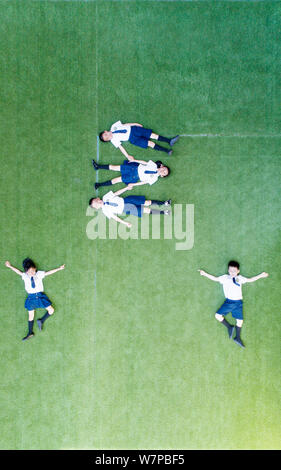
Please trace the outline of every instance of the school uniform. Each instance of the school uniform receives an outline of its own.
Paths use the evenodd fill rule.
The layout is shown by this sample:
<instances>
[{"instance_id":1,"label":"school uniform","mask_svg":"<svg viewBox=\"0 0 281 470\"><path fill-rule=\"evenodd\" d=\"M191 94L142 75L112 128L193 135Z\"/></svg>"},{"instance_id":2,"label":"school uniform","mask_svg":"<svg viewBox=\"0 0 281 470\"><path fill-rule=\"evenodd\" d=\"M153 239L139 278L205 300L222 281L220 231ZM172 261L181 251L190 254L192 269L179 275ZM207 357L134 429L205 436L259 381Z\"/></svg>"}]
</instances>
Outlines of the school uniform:
<instances>
[{"instance_id":1,"label":"school uniform","mask_svg":"<svg viewBox=\"0 0 281 470\"><path fill-rule=\"evenodd\" d=\"M222 306L218 309L217 313L224 316L228 314L228 313L232 313L232 316L236 319L243 320L243 304L242 289L242 285L247 282L247 278L239 275L234 278L226 274L219 277L219 281L221 285L222 283L224 294L226 299Z\"/></svg>"},{"instance_id":2,"label":"school uniform","mask_svg":"<svg viewBox=\"0 0 281 470\"><path fill-rule=\"evenodd\" d=\"M120 164L121 177L122 181L126 184L140 182L146 183L150 185L154 184L158 179L159 175L157 170L158 168L158 164L150 160L150 161L146 163L130 162L126 159L121 166Z\"/></svg>"},{"instance_id":3,"label":"school uniform","mask_svg":"<svg viewBox=\"0 0 281 470\"><path fill-rule=\"evenodd\" d=\"M111 191L103 196L103 203L102 210L105 216L110 219L114 215L127 214L131 214L142 218L143 213L143 209L145 201L145 196L130 196L123 198L117 196Z\"/></svg>"},{"instance_id":4,"label":"school uniform","mask_svg":"<svg viewBox=\"0 0 281 470\"><path fill-rule=\"evenodd\" d=\"M111 126L110 130L113 134L111 141L115 148L119 148L122 142L128 141L132 144L146 149L148 146L148 141L152 133L152 129L148 129L140 126L131 126L128 124L124 124L119 120Z\"/></svg>"},{"instance_id":5,"label":"school uniform","mask_svg":"<svg viewBox=\"0 0 281 470\"><path fill-rule=\"evenodd\" d=\"M43 282L45 275L45 271L37 271L34 276L31 277L25 273L22 274L22 279L25 285L25 289L28 294L28 296L25 301L25 308L29 311L33 310L37 308L46 308L52 304L50 300L43 291L44 291Z\"/></svg>"}]
</instances>

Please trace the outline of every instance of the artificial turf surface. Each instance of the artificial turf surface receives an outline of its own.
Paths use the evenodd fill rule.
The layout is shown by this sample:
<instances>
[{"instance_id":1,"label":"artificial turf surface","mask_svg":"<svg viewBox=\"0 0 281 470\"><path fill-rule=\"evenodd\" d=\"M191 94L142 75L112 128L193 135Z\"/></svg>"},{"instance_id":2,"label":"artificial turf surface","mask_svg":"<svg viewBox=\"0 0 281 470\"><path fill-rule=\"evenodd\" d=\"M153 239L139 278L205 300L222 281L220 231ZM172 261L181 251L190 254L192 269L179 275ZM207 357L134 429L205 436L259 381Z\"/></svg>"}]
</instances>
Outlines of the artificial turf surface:
<instances>
[{"instance_id":1,"label":"artificial turf surface","mask_svg":"<svg viewBox=\"0 0 281 470\"><path fill-rule=\"evenodd\" d=\"M278 82L280 70L280 2L182 1L11 1L0 2L2 71L1 76L1 269L1 425L0 446L4 449L280 449L280 265L278 257L280 250L280 90ZM177 238L164 239L162 219L159 239L91 239L86 232L94 215L87 208L96 176L90 162L98 154L99 162L120 164L124 158L111 144L97 144L97 134L120 118L124 122L139 122L166 136L181 135L172 156L126 146L139 159L161 159L172 168L170 177L150 187L139 188L134 192L154 199L171 198L175 204L194 204L194 244L190 250L176 250ZM199 267L215 275L224 274L231 258L239 260L242 274L249 277L266 270L271 276L243 288L245 321L241 334L247 349L239 349L213 317L223 298L221 286L199 276ZM41 269L49 270L65 262L66 269L46 279L43 287L55 306L55 314L29 343L20 342L27 331L23 284L20 278L3 266L6 260L21 269L21 261L29 255ZM108 179L109 173L99 171L99 180Z\"/></svg>"}]
</instances>

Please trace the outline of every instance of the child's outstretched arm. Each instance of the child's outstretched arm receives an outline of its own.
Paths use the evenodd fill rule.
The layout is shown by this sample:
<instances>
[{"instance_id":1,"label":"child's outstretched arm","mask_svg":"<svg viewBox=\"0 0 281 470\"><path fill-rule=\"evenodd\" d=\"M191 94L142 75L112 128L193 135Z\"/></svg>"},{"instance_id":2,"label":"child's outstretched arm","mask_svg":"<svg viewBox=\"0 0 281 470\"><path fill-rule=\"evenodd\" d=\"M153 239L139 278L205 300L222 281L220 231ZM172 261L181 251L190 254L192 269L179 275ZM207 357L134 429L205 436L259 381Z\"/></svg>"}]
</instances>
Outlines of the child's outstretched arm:
<instances>
[{"instance_id":1,"label":"child's outstretched arm","mask_svg":"<svg viewBox=\"0 0 281 470\"><path fill-rule=\"evenodd\" d=\"M131 160L130 161L130 162L134 162L142 164L145 164L146 166L147 162L147 161L135 159L133 156Z\"/></svg>"},{"instance_id":2,"label":"child's outstretched arm","mask_svg":"<svg viewBox=\"0 0 281 470\"><path fill-rule=\"evenodd\" d=\"M136 183L131 183L135 188L135 186L139 186L147 184L149 184L143 181L142 183L141 181Z\"/></svg>"},{"instance_id":3,"label":"child's outstretched arm","mask_svg":"<svg viewBox=\"0 0 281 470\"><path fill-rule=\"evenodd\" d=\"M65 269L65 264L62 265L58 268L45 272L45 276L54 274L55 273L61 270Z\"/></svg>"},{"instance_id":4,"label":"child's outstretched arm","mask_svg":"<svg viewBox=\"0 0 281 470\"><path fill-rule=\"evenodd\" d=\"M127 222L124 220L115 215L112 215L112 217L115 221L127 226L129 228L133 227L131 226L133 225L129 222Z\"/></svg>"},{"instance_id":5,"label":"child's outstretched arm","mask_svg":"<svg viewBox=\"0 0 281 470\"><path fill-rule=\"evenodd\" d=\"M269 276L269 274L265 272L263 272L255 276L250 278L246 278L246 282L249 283L254 282L262 278L265 278Z\"/></svg>"},{"instance_id":6,"label":"child's outstretched arm","mask_svg":"<svg viewBox=\"0 0 281 470\"><path fill-rule=\"evenodd\" d=\"M17 274L21 276L23 274L22 271L21 271L15 267L11 265L9 261L6 261L5 264L5 266L9 268Z\"/></svg>"},{"instance_id":7,"label":"child's outstretched arm","mask_svg":"<svg viewBox=\"0 0 281 470\"><path fill-rule=\"evenodd\" d=\"M118 147L121 152L129 161L133 161L134 159L134 157L128 154L124 147L120 144L120 146Z\"/></svg>"},{"instance_id":8,"label":"child's outstretched arm","mask_svg":"<svg viewBox=\"0 0 281 470\"><path fill-rule=\"evenodd\" d=\"M122 194L128 190L132 190L134 185L133 183L129 183L127 186L119 190L114 193L115 196L118 196Z\"/></svg>"},{"instance_id":9,"label":"child's outstretched arm","mask_svg":"<svg viewBox=\"0 0 281 470\"><path fill-rule=\"evenodd\" d=\"M125 125L135 126L142 127L143 127L143 125L138 123L126 123Z\"/></svg>"},{"instance_id":10,"label":"child's outstretched arm","mask_svg":"<svg viewBox=\"0 0 281 470\"><path fill-rule=\"evenodd\" d=\"M207 273L203 270L199 270L201 269L197 270L199 271L200 275L206 277L211 280L217 282L219 282L219 277L217 277Z\"/></svg>"}]
</instances>

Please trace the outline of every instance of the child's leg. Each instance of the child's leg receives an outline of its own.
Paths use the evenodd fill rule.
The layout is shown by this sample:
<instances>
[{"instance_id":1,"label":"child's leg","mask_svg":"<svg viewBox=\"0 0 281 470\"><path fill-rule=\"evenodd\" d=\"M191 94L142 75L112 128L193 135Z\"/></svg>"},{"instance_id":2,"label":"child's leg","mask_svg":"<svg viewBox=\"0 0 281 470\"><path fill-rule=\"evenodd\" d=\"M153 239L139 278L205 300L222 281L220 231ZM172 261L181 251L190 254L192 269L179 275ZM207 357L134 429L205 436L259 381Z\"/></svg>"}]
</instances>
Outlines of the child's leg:
<instances>
[{"instance_id":1,"label":"child's leg","mask_svg":"<svg viewBox=\"0 0 281 470\"><path fill-rule=\"evenodd\" d=\"M27 336L24 337L23 340L24 341L28 339L34 335L33 331L34 319L34 315L35 311L33 309L32 311L28 311L28 332Z\"/></svg>"},{"instance_id":2,"label":"child's leg","mask_svg":"<svg viewBox=\"0 0 281 470\"><path fill-rule=\"evenodd\" d=\"M113 178L112 180L107 181L99 183L95 183L95 188L97 189L98 187L105 186L109 186L114 184L121 183L122 181L121 175L120 177Z\"/></svg>"},{"instance_id":3,"label":"child's leg","mask_svg":"<svg viewBox=\"0 0 281 470\"><path fill-rule=\"evenodd\" d=\"M151 139L160 141L165 142L172 146L173 145L178 141L179 137L179 135L176 136L172 138L168 138L154 133L152 133L150 137Z\"/></svg>"},{"instance_id":4,"label":"child's leg","mask_svg":"<svg viewBox=\"0 0 281 470\"><path fill-rule=\"evenodd\" d=\"M52 315L54 314L54 309L52 305L51 305L47 307L46 308L47 311L43 317L37 320L37 323L40 331L42 330L44 322Z\"/></svg>"},{"instance_id":5,"label":"child's leg","mask_svg":"<svg viewBox=\"0 0 281 470\"><path fill-rule=\"evenodd\" d=\"M150 137L150 138L154 140L158 140L163 142L170 143L170 140L172 139L156 134L157 133L152 133Z\"/></svg>"},{"instance_id":6,"label":"child's leg","mask_svg":"<svg viewBox=\"0 0 281 470\"><path fill-rule=\"evenodd\" d=\"M159 135L155 133L151 133L151 134L150 138L154 140L158 140L159 139Z\"/></svg>"},{"instance_id":7,"label":"child's leg","mask_svg":"<svg viewBox=\"0 0 281 470\"><path fill-rule=\"evenodd\" d=\"M169 215L169 212L165 210L166 211L151 209L148 207L151 206L152 202L151 200L146 200L144 204L144 206L143 213L148 214L162 214Z\"/></svg>"},{"instance_id":8,"label":"child's leg","mask_svg":"<svg viewBox=\"0 0 281 470\"><path fill-rule=\"evenodd\" d=\"M32 311L28 311L28 328L29 334L33 334L33 330L34 318L35 311L33 309Z\"/></svg>"},{"instance_id":9,"label":"child's leg","mask_svg":"<svg viewBox=\"0 0 281 470\"><path fill-rule=\"evenodd\" d=\"M236 319L236 325L235 327L236 331L236 335L234 339L234 341L242 347L245 347L240 337L242 327L243 323L243 320Z\"/></svg>"},{"instance_id":10,"label":"child's leg","mask_svg":"<svg viewBox=\"0 0 281 470\"><path fill-rule=\"evenodd\" d=\"M117 171L120 172L121 168L120 170L120 165L109 165L109 170L113 171Z\"/></svg>"},{"instance_id":11,"label":"child's leg","mask_svg":"<svg viewBox=\"0 0 281 470\"><path fill-rule=\"evenodd\" d=\"M216 313L215 316L215 318L227 328L230 339L231 338L233 333L234 327L231 325L229 323L222 314Z\"/></svg>"},{"instance_id":12,"label":"child's leg","mask_svg":"<svg viewBox=\"0 0 281 470\"><path fill-rule=\"evenodd\" d=\"M33 311L28 311L28 319L29 321L33 321L34 319L35 310L31 310Z\"/></svg>"},{"instance_id":13,"label":"child's leg","mask_svg":"<svg viewBox=\"0 0 281 470\"><path fill-rule=\"evenodd\" d=\"M101 165L103 164L99 164L94 160L92 160L92 164L93 164L95 170L101 169L115 171L119 171L120 173L120 165L115 165L107 164Z\"/></svg>"},{"instance_id":14,"label":"child's leg","mask_svg":"<svg viewBox=\"0 0 281 470\"><path fill-rule=\"evenodd\" d=\"M152 148L152 149L165 152L169 154L170 155L172 154L172 150L167 148L162 147L157 144L156 143L149 140L148 143L148 147Z\"/></svg>"},{"instance_id":15,"label":"child's leg","mask_svg":"<svg viewBox=\"0 0 281 470\"><path fill-rule=\"evenodd\" d=\"M168 200L163 201L157 200L151 200L151 205L155 204L156 205L166 205L166 206L171 204L171 200L170 199Z\"/></svg>"},{"instance_id":16,"label":"child's leg","mask_svg":"<svg viewBox=\"0 0 281 470\"><path fill-rule=\"evenodd\" d=\"M49 315L50 316L54 314L54 309L52 305L51 305L47 307L46 308L46 309Z\"/></svg>"},{"instance_id":17,"label":"child's leg","mask_svg":"<svg viewBox=\"0 0 281 470\"><path fill-rule=\"evenodd\" d=\"M146 214L151 214L151 209L148 207L151 206L151 200L145 200L144 205L143 213Z\"/></svg>"}]
</instances>

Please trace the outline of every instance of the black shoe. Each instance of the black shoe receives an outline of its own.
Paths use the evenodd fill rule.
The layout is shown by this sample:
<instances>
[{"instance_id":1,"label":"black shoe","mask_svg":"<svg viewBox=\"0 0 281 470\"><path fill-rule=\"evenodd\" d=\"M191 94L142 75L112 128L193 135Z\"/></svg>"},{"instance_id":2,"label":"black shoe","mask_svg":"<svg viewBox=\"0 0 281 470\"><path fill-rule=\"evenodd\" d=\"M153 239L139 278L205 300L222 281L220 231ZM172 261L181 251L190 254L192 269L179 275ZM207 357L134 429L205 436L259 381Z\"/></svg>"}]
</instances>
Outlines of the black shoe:
<instances>
[{"instance_id":1,"label":"black shoe","mask_svg":"<svg viewBox=\"0 0 281 470\"><path fill-rule=\"evenodd\" d=\"M41 319L38 319L37 322L38 327L40 331L42 331L43 325L43 321L42 323Z\"/></svg>"},{"instance_id":2,"label":"black shoe","mask_svg":"<svg viewBox=\"0 0 281 470\"><path fill-rule=\"evenodd\" d=\"M99 183L95 183L94 186L96 190L99 188Z\"/></svg>"},{"instance_id":3,"label":"black shoe","mask_svg":"<svg viewBox=\"0 0 281 470\"><path fill-rule=\"evenodd\" d=\"M167 199L164 203L165 206L167 206L171 205L171 201L172 202L170 198L168 201Z\"/></svg>"},{"instance_id":4,"label":"black shoe","mask_svg":"<svg viewBox=\"0 0 281 470\"><path fill-rule=\"evenodd\" d=\"M30 333L21 340L24 341L25 341L29 339L34 336L34 333L32 333L34 332Z\"/></svg>"},{"instance_id":5,"label":"black shoe","mask_svg":"<svg viewBox=\"0 0 281 470\"><path fill-rule=\"evenodd\" d=\"M99 165L96 163L94 159L92 160L92 164L95 170L98 170L99 169Z\"/></svg>"},{"instance_id":6,"label":"black shoe","mask_svg":"<svg viewBox=\"0 0 281 470\"><path fill-rule=\"evenodd\" d=\"M245 348L245 346L242 341L241 339L237 339L235 336L234 341L234 342L240 346L240 347Z\"/></svg>"},{"instance_id":7,"label":"black shoe","mask_svg":"<svg viewBox=\"0 0 281 470\"><path fill-rule=\"evenodd\" d=\"M172 146L178 141L180 136L178 135L176 136L170 140L170 146Z\"/></svg>"},{"instance_id":8,"label":"black shoe","mask_svg":"<svg viewBox=\"0 0 281 470\"><path fill-rule=\"evenodd\" d=\"M171 215L171 212L167 210L165 210L164 213L164 215L169 216Z\"/></svg>"}]
</instances>

